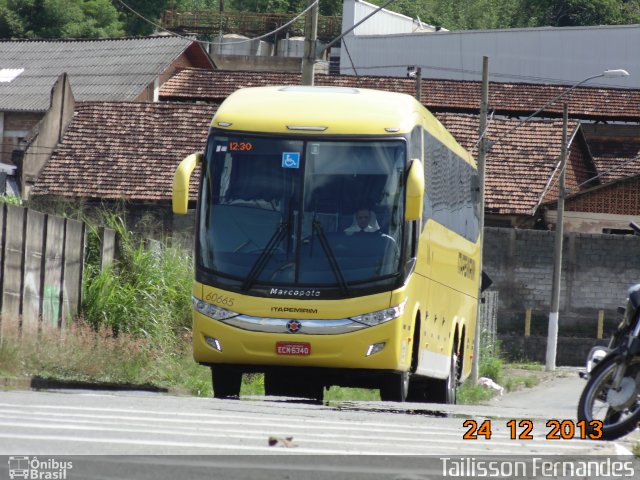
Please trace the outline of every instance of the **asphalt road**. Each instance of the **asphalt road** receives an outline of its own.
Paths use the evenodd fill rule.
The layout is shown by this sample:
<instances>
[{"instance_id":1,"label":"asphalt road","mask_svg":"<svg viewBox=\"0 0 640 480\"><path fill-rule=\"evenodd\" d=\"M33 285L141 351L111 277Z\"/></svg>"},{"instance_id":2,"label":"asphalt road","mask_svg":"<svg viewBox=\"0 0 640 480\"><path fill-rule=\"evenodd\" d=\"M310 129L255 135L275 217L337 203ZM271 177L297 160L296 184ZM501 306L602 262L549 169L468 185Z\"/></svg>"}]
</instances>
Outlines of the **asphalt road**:
<instances>
[{"instance_id":1,"label":"asphalt road","mask_svg":"<svg viewBox=\"0 0 640 480\"><path fill-rule=\"evenodd\" d=\"M137 392L108 393L96 391L0 391L0 455L37 457L39 461L68 459L75 466L67 472L67 479L82 478L222 478L226 479L297 478L350 478L421 479L442 478L444 457L495 455L502 458L562 455L574 457L624 454L633 442L604 442L575 438L568 440L550 440L545 422L549 419L575 420L575 406L583 383L576 374L543 383L536 388L510 394L483 406L408 404L393 404L378 402L341 402L319 405L257 397L238 401L175 396ZM531 419L533 439L514 439L506 423L512 419ZM471 422L491 426L491 438L478 434L476 439L462 439L471 429ZM0 479L6 478L6 464L0 456Z\"/></svg>"}]
</instances>

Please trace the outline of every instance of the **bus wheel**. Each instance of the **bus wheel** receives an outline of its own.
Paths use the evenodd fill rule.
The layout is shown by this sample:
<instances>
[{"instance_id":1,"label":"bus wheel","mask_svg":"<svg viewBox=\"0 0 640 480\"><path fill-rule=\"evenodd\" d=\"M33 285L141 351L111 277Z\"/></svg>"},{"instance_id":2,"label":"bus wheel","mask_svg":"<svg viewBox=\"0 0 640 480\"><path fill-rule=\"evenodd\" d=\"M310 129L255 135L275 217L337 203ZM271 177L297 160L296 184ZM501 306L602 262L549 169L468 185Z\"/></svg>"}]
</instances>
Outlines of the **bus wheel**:
<instances>
[{"instance_id":1,"label":"bus wheel","mask_svg":"<svg viewBox=\"0 0 640 480\"><path fill-rule=\"evenodd\" d=\"M239 398L242 376L242 372L226 365L216 365L211 367L212 376L213 396L215 398Z\"/></svg>"},{"instance_id":2,"label":"bus wheel","mask_svg":"<svg viewBox=\"0 0 640 480\"><path fill-rule=\"evenodd\" d=\"M286 377L274 372L267 372L264 376L265 396L276 396L300 398L305 398L320 402L323 400L324 392L324 385L318 381L311 378L291 377Z\"/></svg>"},{"instance_id":3,"label":"bus wheel","mask_svg":"<svg viewBox=\"0 0 640 480\"><path fill-rule=\"evenodd\" d=\"M388 377L384 379L380 389L380 396L382 401L387 401L404 402L407 398L409 390L410 371L397 373L397 372L391 373Z\"/></svg>"},{"instance_id":4,"label":"bus wheel","mask_svg":"<svg viewBox=\"0 0 640 480\"><path fill-rule=\"evenodd\" d=\"M444 404L455 404L456 402L458 381L459 363L458 356L452 352L450 363L450 369L448 377L445 380L435 379L430 380L426 389L426 400L429 402Z\"/></svg>"}]
</instances>

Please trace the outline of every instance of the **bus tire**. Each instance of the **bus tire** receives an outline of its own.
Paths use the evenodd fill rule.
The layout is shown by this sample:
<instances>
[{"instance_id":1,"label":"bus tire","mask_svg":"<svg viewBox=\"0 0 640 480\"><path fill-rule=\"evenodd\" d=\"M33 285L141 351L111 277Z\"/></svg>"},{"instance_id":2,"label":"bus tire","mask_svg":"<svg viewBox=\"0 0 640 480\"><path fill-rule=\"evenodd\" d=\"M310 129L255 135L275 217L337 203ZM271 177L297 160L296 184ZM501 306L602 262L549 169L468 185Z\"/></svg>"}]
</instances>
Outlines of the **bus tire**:
<instances>
[{"instance_id":1,"label":"bus tire","mask_svg":"<svg viewBox=\"0 0 640 480\"><path fill-rule=\"evenodd\" d=\"M404 372L393 372L383 379L380 389L380 396L382 401L405 402L409 393L410 371Z\"/></svg>"},{"instance_id":2,"label":"bus tire","mask_svg":"<svg viewBox=\"0 0 640 480\"><path fill-rule=\"evenodd\" d=\"M458 356L452 351L450 362L450 368L448 377L444 380L438 379L431 379L426 389L426 397L428 402L444 404L455 404L456 402L458 382L459 362Z\"/></svg>"},{"instance_id":3,"label":"bus tire","mask_svg":"<svg viewBox=\"0 0 640 480\"><path fill-rule=\"evenodd\" d=\"M242 378L242 372L226 365L216 365L211 367L213 392L213 397L222 399L229 398L239 398Z\"/></svg>"}]
</instances>

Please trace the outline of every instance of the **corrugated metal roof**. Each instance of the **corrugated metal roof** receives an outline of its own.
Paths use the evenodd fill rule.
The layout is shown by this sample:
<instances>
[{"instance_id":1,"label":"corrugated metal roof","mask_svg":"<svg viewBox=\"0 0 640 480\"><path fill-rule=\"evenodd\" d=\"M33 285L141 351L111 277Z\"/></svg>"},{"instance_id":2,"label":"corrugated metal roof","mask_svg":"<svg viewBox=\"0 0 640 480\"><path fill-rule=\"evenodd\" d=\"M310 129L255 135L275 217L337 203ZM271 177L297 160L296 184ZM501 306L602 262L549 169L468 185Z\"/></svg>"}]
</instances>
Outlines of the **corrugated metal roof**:
<instances>
[{"instance_id":1,"label":"corrugated metal roof","mask_svg":"<svg viewBox=\"0 0 640 480\"><path fill-rule=\"evenodd\" d=\"M25 68L24 72L10 82L0 82L0 111L46 111L49 106L51 88L59 76L66 72L69 76L74 98L79 101L123 101L135 99L146 86L151 82L192 44L191 40L173 36L95 40L27 41L0 41L0 68Z\"/></svg>"}]
</instances>

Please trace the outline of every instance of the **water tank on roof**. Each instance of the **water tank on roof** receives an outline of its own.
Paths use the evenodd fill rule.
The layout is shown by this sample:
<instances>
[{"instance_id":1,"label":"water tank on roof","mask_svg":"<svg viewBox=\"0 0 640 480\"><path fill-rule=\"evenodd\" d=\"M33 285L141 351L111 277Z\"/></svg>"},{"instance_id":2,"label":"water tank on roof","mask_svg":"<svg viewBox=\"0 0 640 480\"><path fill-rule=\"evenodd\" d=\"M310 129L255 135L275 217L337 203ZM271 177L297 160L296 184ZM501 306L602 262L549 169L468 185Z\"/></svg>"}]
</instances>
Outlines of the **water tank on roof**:
<instances>
[{"instance_id":1,"label":"water tank on roof","mask_svg":"<svg viewBox=\"0 0 640 480\"><path fill-rule=\"evenodd\" d=\"M270 44L261 40L253 40L246 36L235 34L226 34L221 37L219 36L214 38L209 50L211 54L222 55L258 56L270 56L272 48Z\"/></svg>"},{"instance_id":2,"label":"water tank on roof","mask_svg":"<svg viewBox=\"0 0 640 480\"><path fill-rule=\"evenodd\" d=\"M279 40L277 44L277 55L283 57L297 57L302 58L304 55L304 37L292 37Z\"/></svg>"}]
</instances>

